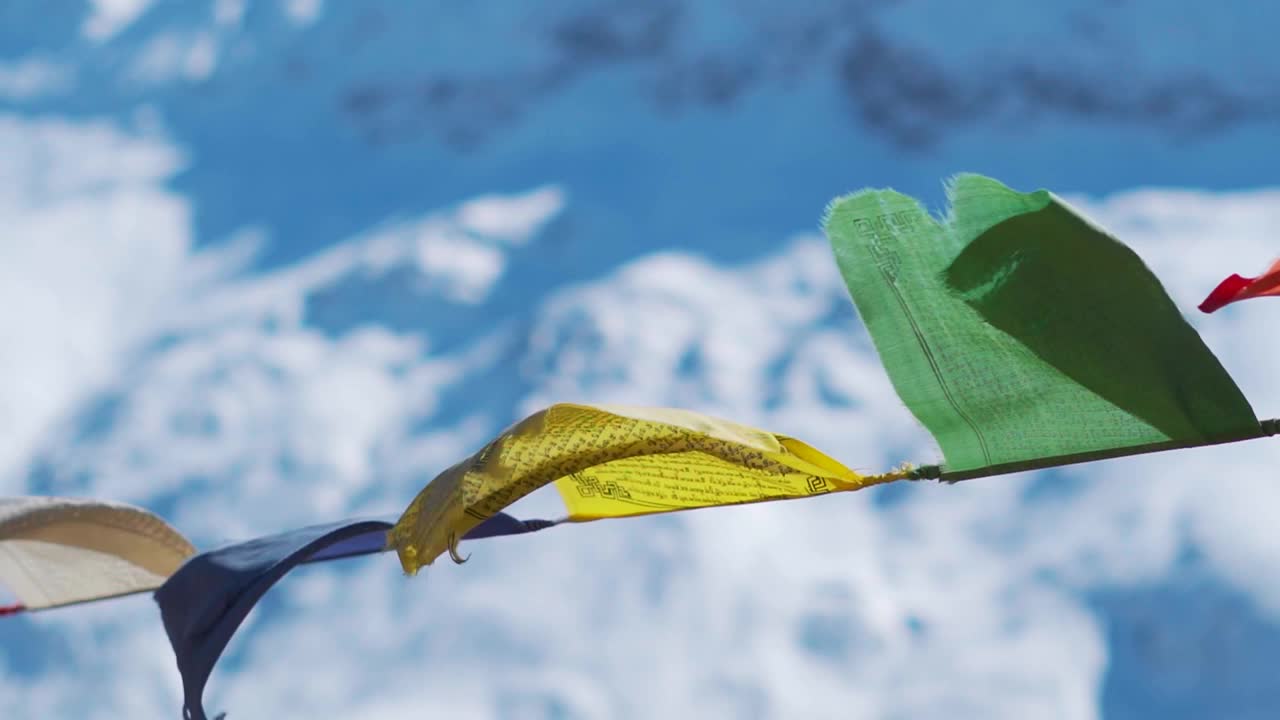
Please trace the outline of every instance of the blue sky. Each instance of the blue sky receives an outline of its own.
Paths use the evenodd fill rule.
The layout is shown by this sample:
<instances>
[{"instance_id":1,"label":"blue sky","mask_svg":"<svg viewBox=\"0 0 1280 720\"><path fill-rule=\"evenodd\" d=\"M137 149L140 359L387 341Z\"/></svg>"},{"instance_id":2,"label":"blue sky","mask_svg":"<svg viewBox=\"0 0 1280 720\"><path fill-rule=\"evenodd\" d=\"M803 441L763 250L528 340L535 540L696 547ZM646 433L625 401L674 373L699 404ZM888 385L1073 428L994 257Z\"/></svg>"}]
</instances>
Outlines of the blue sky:
<instances>
[{"instance_id":1,"label":"blue sky","mask_svg":"<svg viewBox=\"0 0 1280 720\"><path fill-rule=\"evenodd\" d=\"M860 470L939 459L930 441L892 393L816 228L827 201L862 186L892 186L940 204L943 178L961 170L988 173L1022 190L1051 187L1135 246L1264 416L1280 415L1273 305L1260 300L1201 317L1193 307L1225 274L1259 271L1280 252L1280 191L1272 167L1280 67L1269 48L1278 10L1214 11L1183 1L989 3L982 13L957 13L952 2L550 2L537 5L302 1L278 3L18 0L0 11L0 369L0 492L94 495L160 511L202 547L319 521L399 511L426 481L523 415L558 400L685 406L802 438ZM1274 530L1276 443L1258 442L946 486L920 484L836 497L570 527L473 545L471 562L404 579L391 555L301 570L272 592L237 637L209 687L206 706L240 716L555 718L1261 717L1280 700L1267 669L1278 645L1280 535ZM177 674L152 601L141 597L0 622L0 714L4 717L165 717L181 707ZM519 507L536 514L554 499L534 494Z\"/></svg>"}]
</instances>

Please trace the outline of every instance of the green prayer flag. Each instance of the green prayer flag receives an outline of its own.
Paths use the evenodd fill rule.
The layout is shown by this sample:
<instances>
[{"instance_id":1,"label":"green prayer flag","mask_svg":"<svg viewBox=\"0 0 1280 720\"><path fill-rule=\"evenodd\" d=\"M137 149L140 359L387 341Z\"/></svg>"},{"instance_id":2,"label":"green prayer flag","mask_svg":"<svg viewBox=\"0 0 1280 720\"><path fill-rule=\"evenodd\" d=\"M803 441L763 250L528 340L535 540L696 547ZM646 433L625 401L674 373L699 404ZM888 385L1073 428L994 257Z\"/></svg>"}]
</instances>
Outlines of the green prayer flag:
<instances>
[{"instance_id":1,"label":"green prayer flag","mask_svg":"<svg viewBox=\"0 0 1280 720\"><path fill-rule=\"evenodd\" d=\"M938 442L945 456L944 479L956 479L1127 454L1140 445L1152 450L1260 437L1265 433L1248 402L1225 369L1179 312L1157 279L1132 250L1079 215L1051 192L1018 193L990 178L963 174L949 183L950 213L939 223L915 199L890 190L864 190L834 201L823 224L848 289L901 399Z\"/></svg>"}]
</instances>

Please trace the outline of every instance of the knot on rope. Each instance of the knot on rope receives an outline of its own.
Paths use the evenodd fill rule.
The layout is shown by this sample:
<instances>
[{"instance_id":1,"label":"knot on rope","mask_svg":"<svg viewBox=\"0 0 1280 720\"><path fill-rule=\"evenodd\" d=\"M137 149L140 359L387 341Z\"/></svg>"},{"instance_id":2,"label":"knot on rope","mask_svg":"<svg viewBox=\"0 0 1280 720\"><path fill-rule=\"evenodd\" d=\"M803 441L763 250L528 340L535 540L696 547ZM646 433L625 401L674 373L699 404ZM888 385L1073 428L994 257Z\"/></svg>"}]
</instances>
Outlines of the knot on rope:
<instances>
[{"instance_id":1,"label":"knot on rope","mask_svg":"<svg viewBox=\"0 0 1280 720\"><path fill-rule=\"evenodd\" d=\"M936 480L941 478L942 470L941 466L937 465L925 465L913 468L907 475L907 478L911 480Z\"/></svg>"}]
</instances>

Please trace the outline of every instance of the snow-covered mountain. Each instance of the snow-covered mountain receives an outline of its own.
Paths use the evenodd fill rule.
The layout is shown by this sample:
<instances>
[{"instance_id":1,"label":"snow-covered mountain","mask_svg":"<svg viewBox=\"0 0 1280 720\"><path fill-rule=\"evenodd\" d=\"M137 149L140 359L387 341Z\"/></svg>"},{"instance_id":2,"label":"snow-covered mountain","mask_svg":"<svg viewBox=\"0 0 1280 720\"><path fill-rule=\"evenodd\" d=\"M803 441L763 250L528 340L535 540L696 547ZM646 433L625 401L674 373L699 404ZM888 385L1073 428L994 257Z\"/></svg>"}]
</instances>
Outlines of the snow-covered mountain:
<instances>
[{"instance_id":1,"label":"snow-covered mountain","mask_svg":"<svg viewBox=\"0 0 1280 720\"><path fill-rule=\"evenodd\" d=\"M1280 193L1267 157L1277 146L1280 63L1269 47L1279 12L1263 5L1230 12L1185 2L830 2L220 2L11 0L0 5L0 398L0 491L94 495L140 503L163 513L201 545L404 505L424 482L522 414L559 399L684 406L796 435L865 470L937 458L928 438L894 397L815 228L826 201L853 188L890 185L940 203L942 178L965 169L1069 193L1141 252L1188 311L1221 276L1260 268L1278 252ZM824 499L587 525L475 545L470 563L406 580L388 556L303 570L273 591L236 640L209 689L207 705L238 716L646 717L1264 717L1279 700L1265 662L1277 650L1280 544L1270 521L1277 448L1262 442L944 487L917 485ZM152 602L139 597L0 623L0 717L163 717L181 707L176 672ZM1274 309L1260 301L1195 321L1262 413L1280 413L1272 372Z\"/></svg>"}]
</instances>

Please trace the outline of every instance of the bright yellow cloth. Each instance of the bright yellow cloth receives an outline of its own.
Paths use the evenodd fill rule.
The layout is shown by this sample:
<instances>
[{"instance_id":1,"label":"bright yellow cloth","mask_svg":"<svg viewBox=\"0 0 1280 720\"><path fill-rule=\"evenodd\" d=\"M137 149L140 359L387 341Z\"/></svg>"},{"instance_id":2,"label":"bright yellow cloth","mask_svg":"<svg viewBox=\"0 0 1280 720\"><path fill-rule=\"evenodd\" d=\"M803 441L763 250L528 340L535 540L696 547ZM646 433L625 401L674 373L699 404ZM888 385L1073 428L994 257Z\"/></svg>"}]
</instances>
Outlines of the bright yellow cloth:
<instances>
[{"instance_id":1,"label":"bright yellow cloth","mask_svg":"<svg viewBox=\"0 0 1280 720\"><path fill-rule=\"evenodd\" d=\"M800 441L692 412L670 409L558 404L537 413L508 429L474 456L446 470L422 490L389 533L388 543L396 548L404 570L411 575L447 551L457 562L457 542L476 525L538 488L555 481L573 522L799 497L855 489L904 477L902 472L865 478Z\"/></svg>"}]
</instances>

